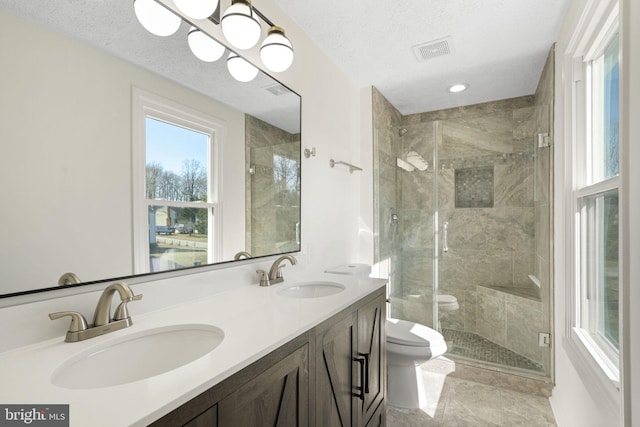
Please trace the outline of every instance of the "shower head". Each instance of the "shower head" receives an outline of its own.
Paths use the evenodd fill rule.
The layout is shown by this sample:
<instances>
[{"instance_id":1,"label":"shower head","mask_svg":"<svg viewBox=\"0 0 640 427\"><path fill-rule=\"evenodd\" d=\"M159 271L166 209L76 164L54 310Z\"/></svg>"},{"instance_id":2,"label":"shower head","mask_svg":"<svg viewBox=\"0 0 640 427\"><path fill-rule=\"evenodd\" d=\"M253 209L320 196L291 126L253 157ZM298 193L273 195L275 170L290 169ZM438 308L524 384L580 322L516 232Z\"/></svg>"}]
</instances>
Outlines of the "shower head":
<instances>
[{"instance_id":1,"label":"shower head","mask_svg":"<svg viewBox=\"0 0 640 427\"><path fill-rule=\"evenodd\" d=\"M403 137L402 136L407 133L407 129L405 128L399 128L399 132L398 130L399 136Z\"/></svg>"}]
</instances>

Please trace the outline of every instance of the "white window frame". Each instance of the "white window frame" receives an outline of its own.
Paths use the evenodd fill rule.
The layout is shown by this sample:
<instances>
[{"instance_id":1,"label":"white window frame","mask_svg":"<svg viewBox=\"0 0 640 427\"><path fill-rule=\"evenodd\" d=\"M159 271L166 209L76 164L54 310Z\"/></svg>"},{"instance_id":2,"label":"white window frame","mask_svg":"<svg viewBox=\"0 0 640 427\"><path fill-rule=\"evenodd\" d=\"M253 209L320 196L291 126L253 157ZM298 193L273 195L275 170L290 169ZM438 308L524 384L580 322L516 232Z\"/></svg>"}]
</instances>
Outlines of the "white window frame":
<instances>
[{"instance_id":1,"label":"white window frame","mask_svg":"<svg viewBox=\"0 0 640 427\"><path fill-rule=\"evenodd\" d=\"M565 104L564 113L566 126L564 154L565 158L563 175L565 200L564 237L567 244L564 257L566 288L566 318L563 345L576 370L589 390L607 406L613 419L619 418L621 404L620 389L620 366L611 362L611 353L581 327L581 299L583 288L581 258L585 255L581 252L580 237L583 232L580 211L582 197L594 195L618 188L619 198L622 190L619 176L595 183L589 173L593 161L592 154L588 151L591 134L590 113L586 108L590 104L589 93L585 83L590 77L585 63L597 57L603 52L611 38L618 30L619 5L617 0L588 0L583 13L565 52L560 52L560 58L567 84L564 89ZM622 325L622 294L620 291L619 306L619 324ZM619 248L622 247L623 233L619 232ZM622 271L621 257L619 257L619 272ZM622 330L619 342L622 347ZM622 284L621 274L618 281Z\"/></svg>"},{"instance_id":2,"label":"white window frame","mask_svg":"<svg viewBox=\"0 0 640 427\"><path fill-rule=\"evenodd\" d=\"M138 274L150 272L149 252L148 207L157 203L157 201L147 199L145 190L146 146L146 118L149 117L209 135L208 160L208 189L207 202L196 202L198 208L207 208L214 213L209 215L208 263L218 262L222 260L222 168L222 138L225 133L225 127L222 120L217 119L170 100L134 87L132 95L132 112L133 150L132 154L133 174L132 202L133 210L133 232L134 273ZM174 207L193 207L194 203L175 201L162 201L162 205Z\"/></svg>"}]
</instances>

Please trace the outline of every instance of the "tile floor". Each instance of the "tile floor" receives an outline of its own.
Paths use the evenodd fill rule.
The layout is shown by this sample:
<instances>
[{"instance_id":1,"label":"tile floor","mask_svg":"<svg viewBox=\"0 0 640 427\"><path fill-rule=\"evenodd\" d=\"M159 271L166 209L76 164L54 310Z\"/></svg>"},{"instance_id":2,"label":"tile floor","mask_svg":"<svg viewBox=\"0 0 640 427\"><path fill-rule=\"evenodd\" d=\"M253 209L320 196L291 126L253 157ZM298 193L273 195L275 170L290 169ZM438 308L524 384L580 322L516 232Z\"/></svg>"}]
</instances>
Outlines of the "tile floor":
<instances>
[{"instance_id":1,"label":"tile floor","mask_svg":"<svg viewBox=\"0 0 640 427\"><path fill-rule=\"evenodd\" d=\"M456 362L444 357L424 363L422 369L428 401L426 406L420 409L410 410L391 407L387 408L387 427L428 427L432 426L463 427L503 426L507 427L526 426L524 427L557 426L548 400L543 396L514 391L512 386L490 385L468 379L469 368L464 368L466 378L456 377Z\"/></svg>"},{"instance_id":2,"label":"tile floor","mask_svg":"<svg viewBox=\"0 0 640 427\"><path fill-rule=\"evenodd\" d=\"M514 367L535 372L545 372L542 365L480 336L474 333L443 328L442 332L449 349L447 353L473 360L488 362L498 365Z\"/></svg>"}]
</instances>

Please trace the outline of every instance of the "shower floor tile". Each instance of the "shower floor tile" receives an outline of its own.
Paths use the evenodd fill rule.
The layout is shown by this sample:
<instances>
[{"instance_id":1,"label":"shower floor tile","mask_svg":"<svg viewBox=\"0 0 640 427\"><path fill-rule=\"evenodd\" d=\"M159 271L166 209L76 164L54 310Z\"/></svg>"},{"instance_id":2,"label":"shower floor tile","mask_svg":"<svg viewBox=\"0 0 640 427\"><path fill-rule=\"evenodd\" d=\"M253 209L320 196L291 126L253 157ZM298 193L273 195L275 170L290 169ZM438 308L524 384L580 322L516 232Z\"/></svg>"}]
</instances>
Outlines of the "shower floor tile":
<instances>
[{"instance_id":1,"label":"shower floor tile","mask_svg":"<svg viewBox=\"0 0 640 427\"><path fill-rule=\"evenodd\" d=\"M448 347L448 354L468 359L527 370L541 373L545 371L542 365L482 337L474 333L442 328L442 332Z\"/></svg>"}]
</instances>

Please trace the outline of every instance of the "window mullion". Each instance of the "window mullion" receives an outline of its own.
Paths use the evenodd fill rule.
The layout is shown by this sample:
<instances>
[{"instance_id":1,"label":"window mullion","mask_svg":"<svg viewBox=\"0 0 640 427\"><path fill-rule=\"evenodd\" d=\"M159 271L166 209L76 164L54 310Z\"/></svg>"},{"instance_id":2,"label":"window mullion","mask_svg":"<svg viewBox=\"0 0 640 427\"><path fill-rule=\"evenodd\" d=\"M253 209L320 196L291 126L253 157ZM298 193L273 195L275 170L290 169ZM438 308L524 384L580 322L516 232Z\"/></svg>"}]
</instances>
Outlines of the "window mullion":
<instances>
[{"instance_id":1,"label":"window mullion","mask_svg":"<svg viewBox=\"0 0 640 427\"><path fill-rule=\"evenodd\" d=\"M620 187L620 179L618 175L610 178L599 182L594 184L589 185L579 188L574 191L574 195L578 198L607 192L616 189Z\"/></svg>"}]
</instances>

